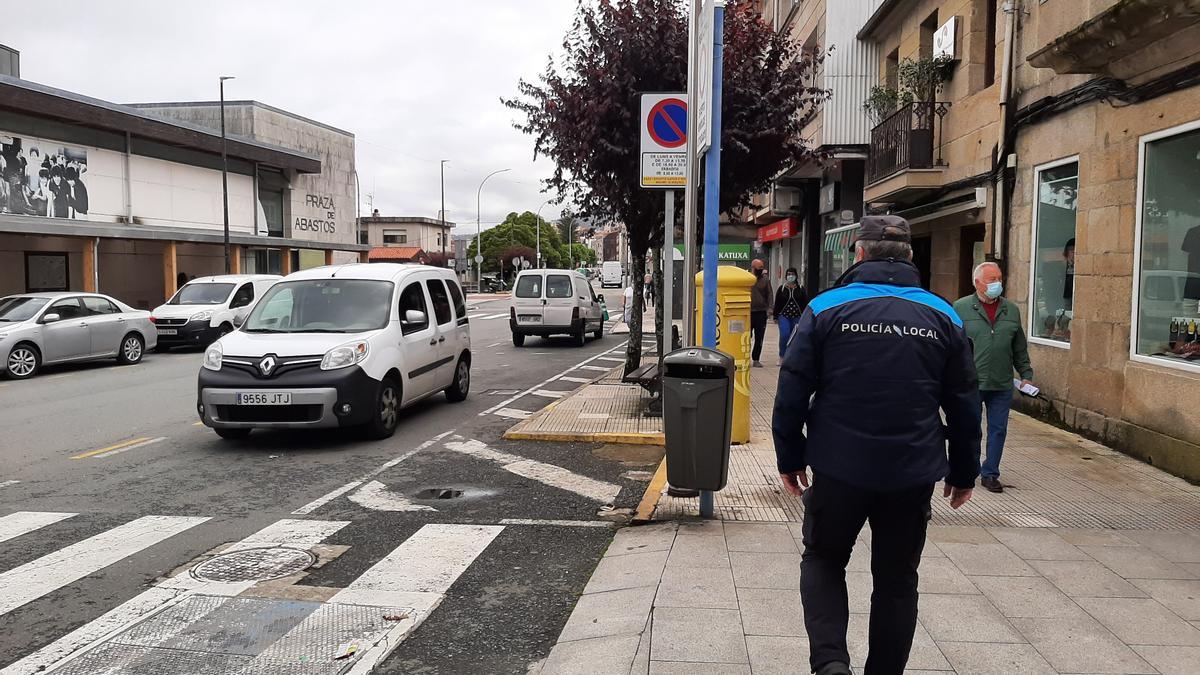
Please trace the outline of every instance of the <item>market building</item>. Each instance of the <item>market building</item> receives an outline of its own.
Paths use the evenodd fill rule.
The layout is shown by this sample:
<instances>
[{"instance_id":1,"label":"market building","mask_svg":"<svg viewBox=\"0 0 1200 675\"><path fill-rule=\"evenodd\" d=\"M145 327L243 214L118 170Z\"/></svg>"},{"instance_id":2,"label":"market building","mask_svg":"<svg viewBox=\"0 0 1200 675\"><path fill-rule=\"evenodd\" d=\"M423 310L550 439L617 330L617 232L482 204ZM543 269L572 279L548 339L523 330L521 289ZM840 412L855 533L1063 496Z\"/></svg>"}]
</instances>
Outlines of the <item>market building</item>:
<instances>
[{"instance_id":1,"label":"market building","mask_svg":"<svg viewBox=\"0 0 1200 675\"><path fill-rule=\"evenodd\" d=\"M148 308L160 304L186 279L225 271L219 106L216 102L122 105L0 74L0 253L0 294L42 290L81 290L106 292L134 306ZM368 247L357 243L353 135L256 102L227 102L228 195L231 250L230 268L235 272L285 273L305 267L360 259Z\"/></svg>"}]
</instances>

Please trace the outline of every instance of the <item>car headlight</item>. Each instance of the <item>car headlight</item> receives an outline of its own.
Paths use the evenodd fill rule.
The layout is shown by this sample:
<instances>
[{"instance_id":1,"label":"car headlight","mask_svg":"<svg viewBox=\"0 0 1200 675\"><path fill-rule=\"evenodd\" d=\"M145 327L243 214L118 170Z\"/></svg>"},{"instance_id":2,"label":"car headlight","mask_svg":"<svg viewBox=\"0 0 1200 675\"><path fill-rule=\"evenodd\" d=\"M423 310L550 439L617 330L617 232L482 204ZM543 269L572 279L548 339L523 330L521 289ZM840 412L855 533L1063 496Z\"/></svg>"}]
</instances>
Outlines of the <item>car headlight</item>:
<instances>
[{"instance_id":1,"label":"car headlight","mask_svg":"<svg viewBox=\"0 0 1200 675\"><path fill-rule=\"evenodd\" d=\"M222 350L218 344L214 344L209 347L205 353L202 367L210 370L217 371L222 370L223 354Z\"/></svg>"},{"instance_id":2,"label":"car headlight","mask_svg":"<svg viewBox=\"0 0 1200 675\"><path fill-rule=\"evenodd\" d=\"M333 348L325 354L320 365L320 370L333 370L348 367L356 364L365 359L368 353L368 344L364 341L358 341Z\"/></svg>"},{"instance_id":3,"label":"car headlight","mask_svg":"<svg viewBox=\"0 0 1200 675\"><path fill-rule=\"evenodd\" d=\"M213 310L207 310L198 313L194 315L190 318L190 321L209 321L213 316Z\"/></svg>"}]
</instances>

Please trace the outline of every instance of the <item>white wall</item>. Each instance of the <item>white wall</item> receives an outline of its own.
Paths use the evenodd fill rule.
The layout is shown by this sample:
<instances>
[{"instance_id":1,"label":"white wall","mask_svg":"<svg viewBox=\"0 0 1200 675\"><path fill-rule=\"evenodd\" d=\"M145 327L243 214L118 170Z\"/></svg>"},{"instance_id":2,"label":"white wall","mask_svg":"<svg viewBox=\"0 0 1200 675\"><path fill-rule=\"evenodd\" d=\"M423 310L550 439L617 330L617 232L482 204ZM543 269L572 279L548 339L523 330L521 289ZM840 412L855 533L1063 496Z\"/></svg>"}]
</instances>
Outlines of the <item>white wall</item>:
<instances>
[{"instance_id":1,"label":"white wall","mask_svg":"<svg viewBox=\"0 0 1200 675\"><path fill-rule=\"evenodd\" d=\"M130 159L131 185L134 222L143 225L157 225L203 229L223 229L221 171L180 164L158 159L134 155ZM230 224L231 231L253 235L255 201L253 179L248 176L229 173L228 177ZM122 154L98 151L107 154L111 154L123 159Z\"/></svg>"}]
</instances>

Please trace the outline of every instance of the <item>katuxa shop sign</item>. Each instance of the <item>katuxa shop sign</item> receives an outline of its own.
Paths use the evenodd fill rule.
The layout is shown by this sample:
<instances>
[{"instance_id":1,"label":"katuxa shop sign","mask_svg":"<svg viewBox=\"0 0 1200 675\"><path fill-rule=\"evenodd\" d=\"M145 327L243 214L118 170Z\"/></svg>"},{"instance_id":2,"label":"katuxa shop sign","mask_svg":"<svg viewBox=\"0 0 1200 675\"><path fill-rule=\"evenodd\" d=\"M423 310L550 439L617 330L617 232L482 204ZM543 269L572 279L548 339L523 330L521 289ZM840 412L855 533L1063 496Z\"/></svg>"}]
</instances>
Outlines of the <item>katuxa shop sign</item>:
<instances>
[{"instance_id":1,"label":"katuxa shop sign","mask_svg":"<svg viewBox=\"0 0 1200 675\"><path fill-rule=\"evenodd\" d=\"M335 201L332 195L317 193L305 193L302 204L303 206L302 213L295 215L293 222L293 233L318 233L332 235L337 233L337 210Z\"/></svg>"}]
</instances>

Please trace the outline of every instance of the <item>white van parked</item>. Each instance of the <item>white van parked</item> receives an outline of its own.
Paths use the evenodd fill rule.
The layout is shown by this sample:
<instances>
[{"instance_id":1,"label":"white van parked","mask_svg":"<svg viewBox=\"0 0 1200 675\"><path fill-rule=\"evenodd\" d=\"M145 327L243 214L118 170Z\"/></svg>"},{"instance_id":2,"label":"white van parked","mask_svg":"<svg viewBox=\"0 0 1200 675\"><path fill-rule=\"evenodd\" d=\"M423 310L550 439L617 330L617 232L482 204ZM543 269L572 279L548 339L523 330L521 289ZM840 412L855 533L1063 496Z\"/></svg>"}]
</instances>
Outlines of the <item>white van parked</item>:
<instances>
[{"instance_id":1,"label":"white van parked","mask_svg":"<svg viewBox=\"0 0 1200 675\"><path fill-rule=\"evenodd\" d=\"M521 347L527 335L547 336L565 333L574 337L578 346L584 346L588 332L592 332L598 340L604 337L603 307L588 281L580 274L569 270L547 269L522 270L517 277L511 297L510 326L514 346Z\"/></svg>"},{"instance_id":2,"label":"white van parked","mask_svg":"<svg viewBox=\"0 0 1200 675\"><path fill-rule=\"evenodd\" d=\"M158 336L157 350L164 351L172 347L188 345L206 346L235 329L246 317L255 301L283 277L276 275L221 275L198 278L186 283L164 304L152 310L151 320L155 325Z\"/></svg>"},{"instance_id":3,"label":"white van parked","mask_svg":"<svg viewBox=\"0 0 1200 675\"><path fill-rule=\"evenodd\" d=\"M401 409L442 391L451 402L463 401L469 393L471 354L465 299L452 270L415 264L355 264L315 268L291 274L274 286L256 304L240 329L223 337L206 350L198 382L200 419L224 438L244 438L254 428L364 427L370 437L385 438L394 434Z\"/></svg>"},{"instance_id":4,"label":"white van parked","mask_svg":"<svg viewBox=\"0 0 1200 675\"><path fill-rule=\"evenodd\" d=\"M601 287L604 288L612 287L617 288L621 287L623 282L623 270L620 261L607 261L601 264L600 275Z\"/></svg>"}]
</instances>

